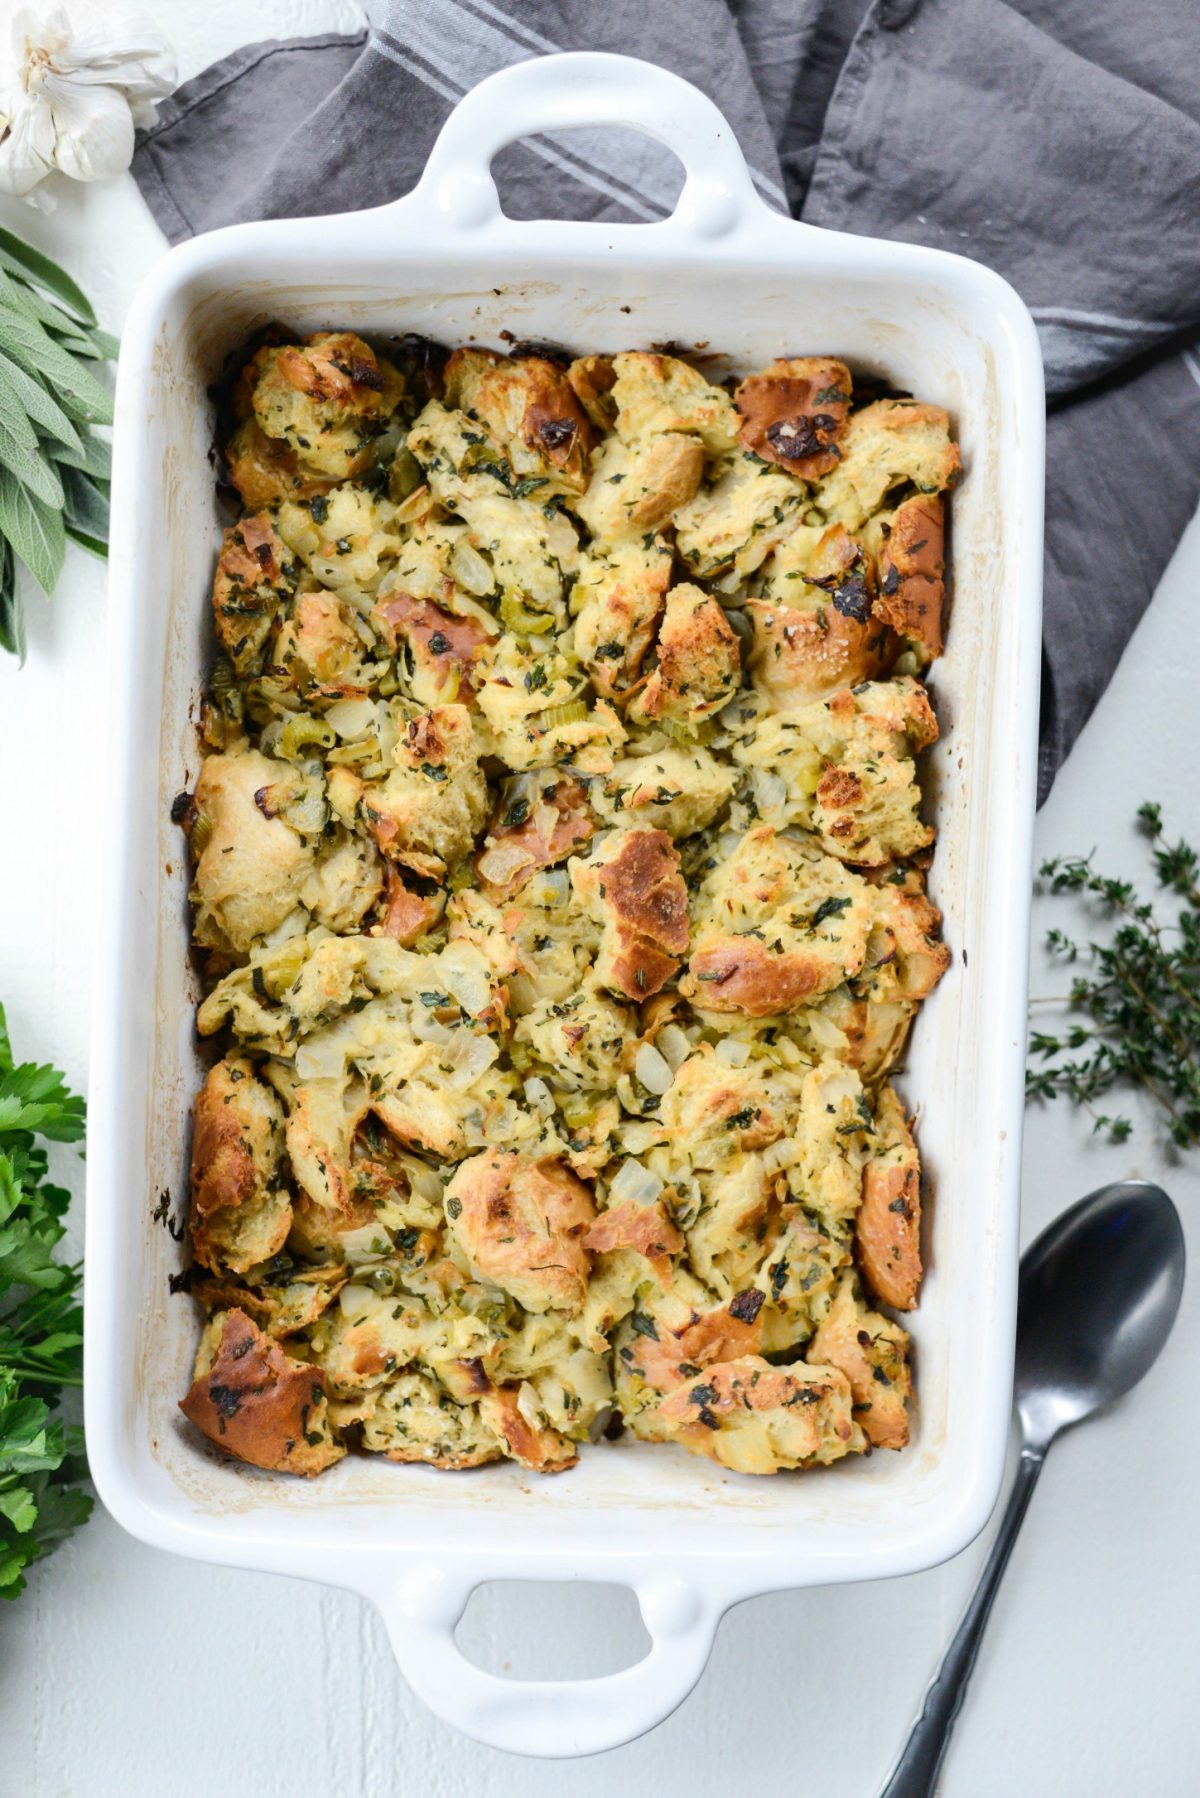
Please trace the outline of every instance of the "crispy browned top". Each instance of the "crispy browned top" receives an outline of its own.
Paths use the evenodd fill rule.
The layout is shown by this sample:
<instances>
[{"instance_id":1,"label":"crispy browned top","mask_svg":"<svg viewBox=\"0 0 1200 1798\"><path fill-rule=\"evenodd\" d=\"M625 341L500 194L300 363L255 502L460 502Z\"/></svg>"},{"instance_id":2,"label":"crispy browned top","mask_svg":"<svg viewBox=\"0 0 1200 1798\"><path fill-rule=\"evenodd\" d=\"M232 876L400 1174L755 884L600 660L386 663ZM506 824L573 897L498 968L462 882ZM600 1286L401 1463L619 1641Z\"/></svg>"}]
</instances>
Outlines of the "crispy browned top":
<instances>
[{"instance_id":1,"label":"crispy browned top","mask_svg":"<svg viewBox=\"0 0 1200 1798\"><path fill-rule=\"evenodd\" d=\"M872 948L872 962L875 967L892 965L899 992L906 1000L917 1001L929 996L950 965L950 950L940 937L942 914L923 892L906 892L884 882L880 887L876 907L876 929L882 941Z\"/></svg>"},{"instance_id":2,"label":"crispy browned top","mask_svg":"<svg viewBox=\"0 0 1200 1798\"><path fill-rule=\"evenodd\" d=\"M861 1310L854 1302L852 1281L844 1281L806 1351L809 1360L839 1369L849 1381L857 1420L871 1446L892 1449L904 1448L909 1438L907 1400L911 1390L911 1379L906 1361L907 1334L877 1313Z\"/></svg>"},{"instance_id":3,"label":"crispy browned top","mask_svg":"<svg viewBox=\"0 0 1200 1798\"><path fill-rule=\"evenodd\" d=\"M938 495L919 495L900 504L879 554L879 595L874 609L899 635L922 642L932 657L940 655L943 647L942 614L944 595L944 503Z\"/></svg>"},{"instance_id":4,"label":"crispy browned top","mask_svg":"<svg viewBox=\"0 0 1200 1798\"><path fill-rule=\"evenodd\" d=\"M285 562L290 564L293 558L274 528L270 515L264 511L244 519L225 532L224 546L219 565L220 571L248 586L263 581L273 582L278 580Z\"/></svg>"},{"instance_id":5,"label":"crispy browned top","mask_svg":"<svg viewBox=\"0 0 1200 1798\"><path fill-rule=\"evenodd\" d=\"M867 1163L863 1176L862 1201L856 1224L855 1242L859 1263L866 1284L876 1298L900 1311L915 1308L923 1270L920 1245L921 1210L919 1164L916 1147L908 1123L894 1098L886 1119L880 1118L880 1128L888 1128L892 1151Z\"/></svg>"},{"instance_id":6,"label":"crispy browned top","mask_svg":"<svg viewBox=\"0 0 1200 1798\"><path fill-rule=\"evenodd\" d=\"M447 713L445 708L435 708L424 712L409 721L401 744L406 758L414 765L425 764L439 766L445 763L450 753L450 737L446 731Z\"/></svg>"},{"instance_id":7,"label":"crispy browned top","mask_svg":"<svg viewBox=\"0 0 1200 1798\"><path fill-rule=\"evenodd\" d=\"M742 422L738 438L744 448L805 480L814 480L829 472L841 458L837 445L844 432L849 410L851 378L845 363L831 358L798 358L773 362L767 370L742 382L734 397Z\"/></svg>"},{"instance_id":8,"label":"crispy browned top","mask_svg":"<svg viewBox=\"0 0 1200 1798\"><path fill-rule=\"evenodd\" d=\"M431 600L416 598L406 593L395 593L375 607L373 617L380 622L393 648L402 635L429 665L444 668L448 675L453 668L459 675L458 699L473 697L472 670L482 648L494 635L476 618L455 615Z\"/></svg>"},{"instance_id":9,"label":"crispy browned top","mask_svg":"<svg viewBox=\"0 0 1200 1798\"><path fill-rule=\"evenodd\" d=\"M680 1254L685 1246L683 1236L658 1202L649 1205L629 1200L604 1211L590 1227L585 1238L586 1247L593 1253L603 1253L625 1248L633 1249L647 1260L664 1283L669 1275L671 1256Z\"/></svg>"},{"instance_id":10,"label":"crispy browned top","mask_svg":"<svg viewBox=\"0 0 1200 1798\"><path fill-rule=\"evenodd\" d=\"M582 461L591 447L592 435L589 420L563 369L542 357L522 358L528 381L528 394L522 422L522 435L527 446L543 455L556 467L564 469Z\"/></svg>"},{"instance_id":11,"label":"crispy browned top","mask_svg":"<svg viewBox=\"0 0 1200 1798\"><path fill-rule=\"evenodd\" d=\"M388 864L385 874L384 911L378 933L391 938L408 947L425 934L440 917L444 906L444 898L441 894L425 896L409 888L396 865Z\"/></svg>"},{"instance_id":12,"label":"crispy browned top","mask_svg":"<svg viewBox=\"0 0 1200 1798\"><path fill-rule=\"evenodd\" d=\"M578 1459L577 1451L571 1442L551 1429L539 1429L529 1423L519 1409L517 1392L510 1387L500 1387L480 1401L480 1410L485 1419L504 1439L511 1454L524 1465L537 1472L552 1473L563 1471L575 1465Z\"/></svg>"},{"instance_id":13,"label":"crispy browned top","mask_svg":"<svg viewBox=\"0 0 1200 1798\"><path fill-rule=\"evenodd\" d=\"M675 846L668 832L657 830L636 830L627 832L615 857L603 864L602 891L619 920L672 955L680 956L686 952L688 941L687 895Z\"/></svg>"},{"instance_id":14,"label":"crispy browned top","mask_svg":"<svg viewBox=\"0 0 1200 1798\"><path fill-rule=\"evenodd\" d=\"M749 663L757 685L778 704L798 704L821 695L840 682L855 684L876 678L895 656L897 644L885 624L873 617L864 625L831 604L816 610L800 611L773 600L751 599L745 608L753 623L755 636Z\"/></svg>"},{"instance_id":15,"label":"crispy browned top","mask_svg":"<svg viewBox=\"0 0 1200 1798\"><path fill-rule=\"evenodd\" d=\"M631 497L628 514L630 525L639 530L653 532L668 523L677 509L696 495L704 470L704 447L698 438L679 432L666 432L650 439L639 448L628 482Z\"/></svg>"},{"instance_id":16,"label":"crispy browned top","mask_svg":"<svg viewBox=\"0 0 1200 1798\"><path fill-rule=\"evenodd\" d=\"M745 936L732 937L696 952L691 958L689 988L698 1004L707 1010L738 1012L761 1018L788 1010L810 996L828 989L830 984L829 956L799 952L773 953L765 943Z\"/></svg>"},{"instance_id":17,"label":"crispy browned top","mask_svg":"<svg viewBox=\"0 0 1200 1798\"><path fill-rule=\"evenodd\" d=\"M482 1276L513 1292L528 1309L577 1309L582 1303L591 1266L584 1237L595 1216L590 1189L563 1163L553 1159L531 1161L510 1150L489 1149L460 1164L446 1191L446 1207L460 1239Z\"/></svg>"},{"instance_id":18,"label":"crispy browned top","mask_svg":"<svg viewBox=\"0 0 1200 1798\"><path fill-rule=\"evenodd\" d=\"M802 1377L783 1368L776 1368L755 1355L745 1355L734 1360L712 1366L706 1370L702 1382L682 1387L663 1400L659 1410L661 1416L668 1419L686 1419L690 1411L706 1410L717 1417L741 1410L763 1411L805 1402L807 1393L822 1398L833 1390L828 1381Z\"/></svg>"},{"instance_id":19,"label":"crispy browned top","mask_svg":"<svg viewBox=\"0 0 1200 1798\"><path fill-rule=\"evenodd\" d=\"M502 805L489 827L484 849L478 854L475 865L480 876L501 898L514 894L537 868L553 866L593 836L595 824L583 786L571 776L556 779L547 778L535 800L519 802L520 817L514 818L512 806Z\"/></svg>"},{"instance_id":20,"label":"crispy browned top","mask_svg":"<svg viewBox=\"0 0 1200 1798\"><path fill-rule=\"evenodd\" d=\"M263 642L282 598L292 589L296 561L274 529L269 514L262 512L244 519L226 531L214 579L212 601L215 628L223 647L235 660L246 645L255 650Z\"/></svg>"},{"instance_id":21,"label":"crispy browned top","mask_svg":"<svg viewBox=\"0 0 1200 1798\"><path fill-rule=\"evenodd\" d=\"M576 359L571 365L568 376L572 387L593 422L601 429L610 428L615 411L610 396L616 377L612 358L604 355L592 355Z\"/></svg>"},{"instance_id":22,"label":"crispy browned top","mask_svg":"<svg viewBox=\"0 0 1200 1798\"><path fill-rule=\"evenodd\" d=\"M328 493L336 483L334 476L300 475L298 452L284 441L269 438L251 416L239 426L227 447L226 456L230 479L248 507L275 506L288 499L305 499Z\"/></svg>"},{"instance_id":23,"label":"crispy browned top","mask_svg":"<svg viewBox=\"0 0 1200 1798\"><path fill-rule=\"evenodd\" d=\"M693 1312L685 1323L673 1330L660 1320L655 1321L655 1334L639 1334L631 1348L629 1365L648 1385L661 1392L670 1392L691 1376L685 1369L700 1369L757 1351L761 1335L758 1306L733 1300L729 1306L704 1315Z\"/></svg>"},{"instance_id":24,"label":"crispy browned top","mask_svg":"<svg viewBox=\"0 0 1200 1798\"><path fill-rule=\"evenodd\" d=\"M669 591L657 643L658 665L650 677L635 709L647 717L657 717L666 712L701 715L722 705L736 687L740 672L739 641L718 601L692 585L682 584Z\"/></svg>"},{"instance_id":25,"label":"crispy browned top","mask_svg":"<svg viewBox=\"0 0 1200 1798\"><path fill-rule=\"evenodd\" d=\"M375 410L383 382L376 354L366 342L352 333L316 333L303 347L292 345L281 348L276 366L282 379L299 391L320 402L334 401L346 409Z\"/></svg>"},{"instance_id":26,"label":"crispy browned top","mask_svg":"<svg viewBox=\"0 0 1200 1798\"><path fill-rule=\"evenodd\" d=\"M232 1077L245 1078L240 1069L223 1062L214 1066L195 1100L191 1172L191 1188L194 1219L201 1219L219 1209L236 1207L257 1197L263 1180L236 1101L237 1093Z\"/></svg>"},{"instance_id":27,"label":"crispy browned top","mask_svg":"<svg viewBox=\"0 0 1200 1798\"><path fill-rule=\"evenodd\" d=\"M325 1380L320 1368L292 1359L238 1308L224 1318L217 1354L208 1373L196 1378L180 1407L192 1423L225 1451L254 1466L310 1475L320 1472L346 1452L331 1439L325 1424Z\"/></svg>"},{"instance_id":28,"label":"crispy browned top","mask_svg":"<svg viewBox=\"0 0 1200 1798\"><path fill-rule=\"evenodd\" d=\"M513 443L518 436L543 467L559 470L567 484L580 492L587 486L587 458L594 439L589 418L569 380L566 369L538 353L506 356L469 348L454 350L445 367L446 394L472 417L481 417L501 438Z\"/></svg>"}]
</instances>

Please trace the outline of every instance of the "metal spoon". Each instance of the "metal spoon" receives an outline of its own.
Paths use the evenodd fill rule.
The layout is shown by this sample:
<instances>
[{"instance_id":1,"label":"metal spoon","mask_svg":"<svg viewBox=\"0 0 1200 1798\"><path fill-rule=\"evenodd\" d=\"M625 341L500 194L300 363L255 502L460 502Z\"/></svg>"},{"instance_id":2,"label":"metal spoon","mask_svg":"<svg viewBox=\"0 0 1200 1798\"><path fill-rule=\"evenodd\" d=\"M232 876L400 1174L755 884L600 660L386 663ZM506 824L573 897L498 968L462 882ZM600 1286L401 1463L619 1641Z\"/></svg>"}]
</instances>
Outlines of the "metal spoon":
<instances>
[{"instance_id":1,"label":"metal spoon","mask_svg":"<svg viewBox=\"0 0 1200 1798\"><path fill-rule=\"evenodd\" d=\"M1066 1211L1040 1235L1023 1256L1020 1270L1014 1398L1023 1437L1018 1471L1004 1516L974 1593L881 1798L930 1798L956 1716L961 1708L988 1616L1047 1452L1057 1435L1137 1385L1158 1357L1176 1318L1184 1281L1185 1247L1179 1216L1168 1195L1154 1184L1130 1181L1103 1187Z\"/></svg>"}]
</instances>

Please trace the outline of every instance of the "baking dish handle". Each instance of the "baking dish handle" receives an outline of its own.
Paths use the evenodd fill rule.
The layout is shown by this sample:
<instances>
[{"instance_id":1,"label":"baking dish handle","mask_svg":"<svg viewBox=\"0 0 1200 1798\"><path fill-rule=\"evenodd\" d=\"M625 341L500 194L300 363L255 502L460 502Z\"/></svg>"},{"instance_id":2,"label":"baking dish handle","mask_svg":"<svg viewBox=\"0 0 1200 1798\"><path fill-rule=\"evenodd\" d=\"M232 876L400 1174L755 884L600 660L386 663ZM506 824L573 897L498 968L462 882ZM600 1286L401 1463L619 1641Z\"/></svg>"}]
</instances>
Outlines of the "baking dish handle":
<instances>
[{"instance_id":1,"label":"baking dish handle","mask_svg":"<svg viewBox=\"0 0 1200 1798\"><path fill-rule=\"evenodd\" d=\"M573 52L532 58L501 69L470 90L453 110L437 138L418 186L402 205L428 204L444 226L474 233L504 216L490 166L495 155L510 143L540 132L621 125L652 137L674 151L687 175L671 219L652 227L709 238L725 235L744 219L769 210L757 194L732 128L717 107L695 87L667 70L640 59L605 53Z\"/></svg>"},{"instance_id":2,"label":"baking dish handle","mask_svg":"<svg viewBox=\"0 0 1200 1798\"><path fill-rule=\"evenodd\" d=\"M482 1579L452 1580L442 1568L429 1566L411 1573L388 1595L370 1594L382 1610L401 1672L417 1695L444 1721L487 1746L538 1759L592 1755L636 1739L666 1719L693 1690L708 1660L720 1613L685 1579L661 1572L634 1588L652 1647L639 1662L612 1675L575 1681L519 1681L487 1673L462 1656L453 1635L472 1591Z\"/></svg>"}]
</instances>

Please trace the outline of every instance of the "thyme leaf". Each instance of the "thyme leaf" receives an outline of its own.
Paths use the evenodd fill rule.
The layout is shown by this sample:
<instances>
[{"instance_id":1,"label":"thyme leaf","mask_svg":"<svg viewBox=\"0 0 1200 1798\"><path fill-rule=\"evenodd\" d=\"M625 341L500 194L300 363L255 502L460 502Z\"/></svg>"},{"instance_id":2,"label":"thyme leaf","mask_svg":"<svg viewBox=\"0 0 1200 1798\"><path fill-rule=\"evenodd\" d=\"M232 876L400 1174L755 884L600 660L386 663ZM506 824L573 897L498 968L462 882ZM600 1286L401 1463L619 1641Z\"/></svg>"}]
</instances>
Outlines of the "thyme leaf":
<instances>
[{"instance_id":1,"label":"thyme leaf","mask_svg":"<svg viewBox=\"0 0 1200 1798\"><path fill-rule=\"evenodd\" d=\"M1056 1030L1031 1029L1028 1052L1038 1062L1026 1071L1026 1098L1047 1101L1066 1095L1091 1114L1094 1130L1119 1143L1133 1132L1129 1118L1099 1108L1113 1088L1140 1088L1158 1107L1168 1139L1182 1151L1200 1147L1200 855L1187 841L1168 842L1159 805L1148 801L1138 811L1138 822L1150 845L1160 896L1152 903L1141 898L1132 881L1107 875L1096 868L1094 855L1052 858L1039 869L1053 893L1081 896L1110 928L1107 941L1079 942L1057 927L1046 933L1047 948L1074 974L1066 995L1034 1003L1061 1004L1077 1016ZM1164 901L1178 900L1170 918L1163 915Z\"/></svg>"}]
</instances>

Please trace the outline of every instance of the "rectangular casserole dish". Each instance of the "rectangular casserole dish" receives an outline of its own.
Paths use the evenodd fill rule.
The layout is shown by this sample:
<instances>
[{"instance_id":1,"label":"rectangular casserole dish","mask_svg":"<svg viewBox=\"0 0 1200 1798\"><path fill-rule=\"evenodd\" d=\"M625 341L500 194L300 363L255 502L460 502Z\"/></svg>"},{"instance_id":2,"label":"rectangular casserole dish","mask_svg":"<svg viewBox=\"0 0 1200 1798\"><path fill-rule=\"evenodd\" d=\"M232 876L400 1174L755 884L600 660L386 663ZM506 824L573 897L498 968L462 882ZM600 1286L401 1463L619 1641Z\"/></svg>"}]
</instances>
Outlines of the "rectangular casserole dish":
<instances>
[{"instance_id":1,"label":"rectangular casserole dish","mask_svg":"<svg viewBox=\"0 0 1200 1798\"><path fill-rule=\"evenodd\" d=\"M144 1541L203 1559L313 1578L357 1590L382 1606L404 1675L443 1718L492 1746L544 1756L592 1753L631 1739L666 1717L699 1679L722 1612L743 1598L779 1588L910 1573L954 1555L983 1527L1000 1486L1009 1409L1015 1302L1027 947L1038 696L1044 400L1036 331L1019 297L990 270L943 252L828 233L782 218L758 198L726 120L698 91L654 66L615 56L568 55L523 62L481 83L450 116L416 190L375 212L229 228L171 250L146 280L127 323L118 380L110 576L110 739L92 1043L87 1236L86 1424L94 1481L113 1516ZM198 769L194 705L213 652L204 594L220 532L208 452L214 425L206 392L231 349L275 317L302 333L330 326L498 346L501 331L602 352L663 342L712 343L743 373L779 354L831 352L949 409L967 470L952 505L952 593L948 651L931 679L943 740L926 759L924 783L940 839L930 889L943 911L954 964L918 1019L901 1088L917 1106L928 1186L927 1281L912 1327L919 1378L911 1448L800 1477L742 1478L675 1450L598 1447L563 1479L537 1482L511 1461L460 1476L352 1457L311 1484L219 1460L179 1417L198 1332L192 1305L167 1291L183 1252L151 1214L164 1190L184 1203L191 1098L198 1083L183 843L168 811ZM620 1581L636 1590L653 1647L636 1668L579 1683L511 1683L461 1659L452 1632L473 1587L489 1579ZM655 224L517 223L503 216L489 168L498 149L522 134L596 125L633 126L670 146L687 173L675 214Z\"/></svg>"}]
</instances>

